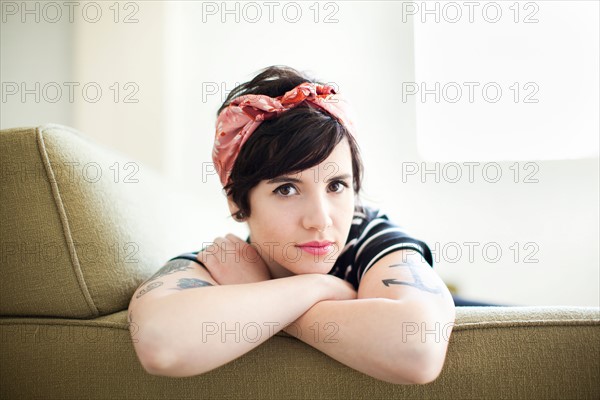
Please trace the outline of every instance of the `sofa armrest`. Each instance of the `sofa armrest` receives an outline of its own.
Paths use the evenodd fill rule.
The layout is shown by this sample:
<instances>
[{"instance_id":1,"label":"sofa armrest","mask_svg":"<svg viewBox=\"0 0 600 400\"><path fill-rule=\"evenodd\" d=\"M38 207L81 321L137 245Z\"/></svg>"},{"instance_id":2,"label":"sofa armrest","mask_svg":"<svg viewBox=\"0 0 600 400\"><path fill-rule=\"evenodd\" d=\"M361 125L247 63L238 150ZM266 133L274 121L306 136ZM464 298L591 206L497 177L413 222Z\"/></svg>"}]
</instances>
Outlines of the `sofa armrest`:
<instances>
[{"instance_id":1,"label":"sofa armrest","mask_svg":"<svg viewBox=\"0 0 600 400\"><path fill-rule=\"evenodd\" d=\"M180 229L174 229L175 223L184 224L174 216L184 214L191 224L193 211L186 212L176 205L176 190L153 170L97 143L71 128L53 124L38 127L9 129L0 132L2 153L0 183L2 190L1 228L2 238L2 267L0 271L0 290L3 299L0 303L0 315L78 318L92 318L126 309L136 288L174 255L189 250Z\"/></svg>"}]
</instances>

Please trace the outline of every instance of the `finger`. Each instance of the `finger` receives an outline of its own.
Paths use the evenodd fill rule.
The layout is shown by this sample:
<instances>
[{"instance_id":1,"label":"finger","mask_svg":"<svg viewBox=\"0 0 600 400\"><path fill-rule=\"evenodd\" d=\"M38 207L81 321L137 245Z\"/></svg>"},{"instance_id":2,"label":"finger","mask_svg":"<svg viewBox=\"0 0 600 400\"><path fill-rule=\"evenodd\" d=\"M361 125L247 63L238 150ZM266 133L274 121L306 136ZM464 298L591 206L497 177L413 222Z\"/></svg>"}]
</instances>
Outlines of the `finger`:
<instances>
[{"instance_id":1,"label":"finger","mask_svg":"<svg viewBox=\"0 0 600 400\"><path fill-rule=\"evenodd\" d=\"M224 239L220 237L216 237L213 241L206 246L199 254L198 252L198 256L201 262L207 263L211 255L212 257L218 257L223 246Z\"/></svg>"},{"instance_id":2,"label":"finger","mask_svg":"<svg viewBox=\"0 0 600 400\"><path fill-rule=\"evenodd\" d=\"M242 243L246 243L246 242L237 236L231 233L229 233L225 235L225 237L235 243L235 242Z\"/></svg>"},{"instance_id":3,"label":"finger","mask_svg":"<svg viewBox=\"0 0 600 400\"><path fill-rule=\"evenodd\" d=\"M248 243L246 240L242 239L237 236L230 233L231 234L225 235L229 238L235 243L238 243L240 247L239 247L241 251L245 252L248 251L252 251L252 252L257 254L258 255L260 254L258 246L252 243ZM251 249L246 249L246 247L248 247Z\"/></svg>"},{"instance_id":4,"label":"finger","mask_svg":"<svg viewBox=\"0 0 600 400\"><path fill-rule=\"evenodd\" d=\"M221 249L220 247L221 252L225 250L229 252L236 250L235 251L239 250L240 246L239 241L234 235L228 234L223 238Z\"/></svg>"},{"instance_id":5,"label":"finger","mask_svg":"<svg viewBox=\"0 0 600 400\"><path fill-rule=\"evenodd\" d=\"M246 242L246 241L233 234L229 233L225 236L232 244L233 248L234 248L238 251L246 251L245 247L250 245Z\"/></svg>"},{"instance_id":6,"label":"finger","mask_svg":"<svg viewBox=\"0 0 600 400\"><path fill-rule=\"evenodd\" d=\"M227 248L227 242L229 242L228 240L223 237L216 237L214 240L215 245L216 243L217 248L217 252L220 252Z\"/></svg>"},{"instance_id":7,"label":"finger","mask_svg":"<svg viewBox=\"0 0 600 400\"><path fill-rule=\"evenodd\" d=\"M221 263L229 262L238 261L239 257L239 253L241 249L240 242L228 239L226 234L226 238L220 237L216 238L215 241L219 247L218 252L218 256Z\"/></svg>"}]
</instances>

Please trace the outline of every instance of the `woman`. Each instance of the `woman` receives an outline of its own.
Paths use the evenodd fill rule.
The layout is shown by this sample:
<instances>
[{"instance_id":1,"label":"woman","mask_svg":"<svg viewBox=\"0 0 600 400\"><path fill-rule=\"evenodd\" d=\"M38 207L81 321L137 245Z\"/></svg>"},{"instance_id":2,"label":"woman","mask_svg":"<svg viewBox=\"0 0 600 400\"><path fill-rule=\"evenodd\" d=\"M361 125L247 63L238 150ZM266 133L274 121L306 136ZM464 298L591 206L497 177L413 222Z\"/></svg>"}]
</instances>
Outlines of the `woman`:
<instances>
[{"instance_id":1,"label":"woman","mask_svg":"<svg viewBox=\"0 0 600 400\"><path fill-rule=\"evenodd\" d=\"M342 99L331 86L319 83L291 68L272 66L263 70L253 79L235 88L218 111L213 159L227 198L231 214L237 221L248 224L250 234L246 241L231 234L218 238L199 252L180 255L171 260L136 291L128 309L136 340L135 348L142 365L151 374L178 377L197 375L221 366L253 349L281 330L299 339L348 366L378 379L397 384L427 383L436 379L442 369L455 316L453 297L432 267L431 251L426 244L410 236L378 210L360 204L362 165L352 122ZM257 333L249 336L248 327Z\"/></svg>"}]
</instances>

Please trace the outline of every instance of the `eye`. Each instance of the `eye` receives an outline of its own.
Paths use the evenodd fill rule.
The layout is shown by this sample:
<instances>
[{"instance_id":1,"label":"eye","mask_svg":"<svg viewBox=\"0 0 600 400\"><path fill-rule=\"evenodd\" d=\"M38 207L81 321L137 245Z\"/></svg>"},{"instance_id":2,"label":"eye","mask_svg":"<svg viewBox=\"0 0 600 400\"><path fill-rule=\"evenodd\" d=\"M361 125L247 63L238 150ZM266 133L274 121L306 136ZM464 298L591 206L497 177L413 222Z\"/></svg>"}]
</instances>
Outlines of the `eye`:
<instances>
[{"instance_id":1,"label":"eye","mask_svg":"<svg viewBox=\"0 0 600 400\"><path fill-rule=\"evenodd\" d=\"M341 193L345 188L349 188L349 186L345 181L337 180L338 181L333 181L330 186L331 187L337 187L340 189L338 190L333 190L333 192L337 193Z\"/></svg>"},{"instance_id":2,"label":"eye","mask_svg":"<svg viewBox=\"0 0 600 400\"><path fill-rule=\"evenodd\" d=\"M275 189L273 192L274 193L282 197L291 197L297 190L294 185L290 184L284 184ZM343 192L347 188L349 188L349 186L346 182L341 180L337 180L330 183L329 187L331 191L335 193L339 193Z\"/></svg>"},{"instance_id":3,"label":"eye","mask_svg":"<svg viewBox=\"0 0 600 400\"><path fill-rule=\"evenodd\" d=\"M295 191L296 190L294 186L290 184L285 184L280 186L273 191L273 193L277 194L283 197L291 197L289 194L289 190L292 189Z\"/></svg>"}]
</instances>

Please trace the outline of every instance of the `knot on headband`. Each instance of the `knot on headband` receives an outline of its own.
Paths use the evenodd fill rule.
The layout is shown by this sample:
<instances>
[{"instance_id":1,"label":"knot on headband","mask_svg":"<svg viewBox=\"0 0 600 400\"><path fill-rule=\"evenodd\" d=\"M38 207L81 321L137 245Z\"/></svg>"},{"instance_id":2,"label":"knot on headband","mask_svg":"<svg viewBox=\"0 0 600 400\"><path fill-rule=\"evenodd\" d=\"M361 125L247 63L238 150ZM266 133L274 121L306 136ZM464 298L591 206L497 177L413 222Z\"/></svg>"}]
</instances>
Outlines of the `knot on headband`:
<instances>
[{"instance_id":1,"label":"knot on headband","mask_svg":"<svg viewBox=\"0 0 600 400\"><path fill-rule=\"evenodd\" d=\"M354 126L348 115L348 110L344 100L337 94L332 86L316 84L309 82L304 82L283 95L274 98L264 95L249 94L236 97L219 115L216 122L216 131L212 156L215 168L223 186L227 184L236 159L243 145L263 121L272 119L304 102L310 106L324 110L344 125L351 135L355 134Z\"/></svg>"}]
</instances>

